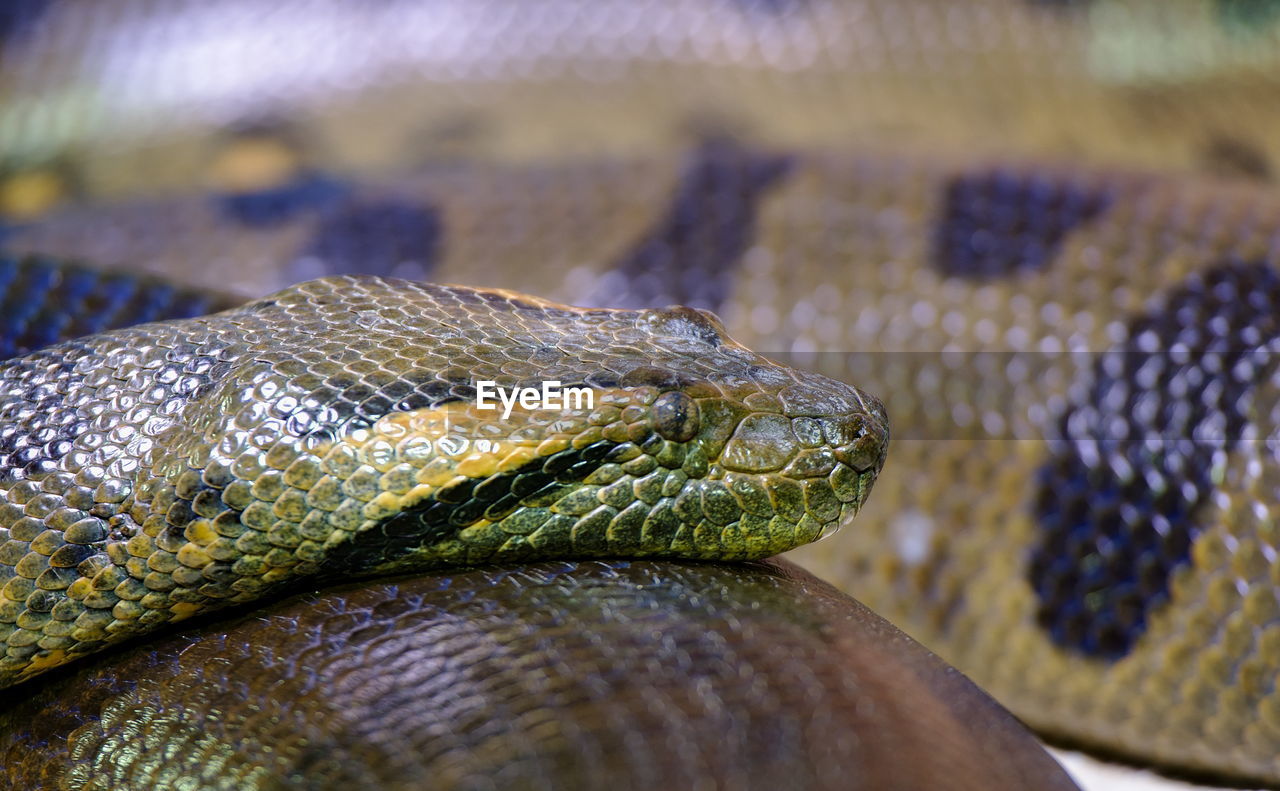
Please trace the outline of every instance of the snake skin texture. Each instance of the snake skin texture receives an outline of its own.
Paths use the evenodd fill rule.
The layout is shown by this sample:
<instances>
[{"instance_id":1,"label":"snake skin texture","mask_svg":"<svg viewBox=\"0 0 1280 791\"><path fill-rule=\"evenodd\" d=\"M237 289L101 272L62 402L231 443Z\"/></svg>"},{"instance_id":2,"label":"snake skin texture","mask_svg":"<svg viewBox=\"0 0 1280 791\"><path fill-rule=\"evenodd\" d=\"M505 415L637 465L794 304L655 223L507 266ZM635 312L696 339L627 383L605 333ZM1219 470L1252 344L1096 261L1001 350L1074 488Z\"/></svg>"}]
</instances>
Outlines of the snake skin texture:
<instances>
[{"instance_id":1,"label":"snake skin texture","mask_svg":"<svg viewBox=\"0 0 1280 791\"><path fill-rule=\"evenodd\" d=\"M1280 566L1276 324L1280 295L1280 136L1280 7L1269 0L730 0L391 2L357 12L329 0L292 0L265 14L248 1L95 4L56 0L29 3L6 24L0 107L0 242L7 251L83 259L255 298L305 279L358 273L517 290L565 303L636 309L683 303L720 314L731 336L774 360L862 387L886 402L895 448L856 524L793 557L939 653L1044 735L1159 767L1237 783L1280 785Z\"/></svg>"},{"instance_id":2,"label":"snake skin texture","mask_svg":"<svg viewBox=\"0 0 1280 791\"><path fill-rule=\"evenodd\" d=\"M614 788L1071 789L1074 785L1022 727L967 680L868 610L787 563L704 566L649 562L596 561L421 576L301 595L231 621L176 634L91 664L84 672L58 677L0 717L0 778L19 788L50 786L131 791L207 788L553 789ZM904 766L902 749L930 745Z\"/></svg>"},{"instance_id":3,"label":"snake skin texture","mask_svg":"<svg viewBox=\"0 0 1280 791\"><path fill-rule=\"evenodd\" d=\"M734 343L709 315L683 308L659 311L579 310L512 293L349 276L312 281L212 317L150 324L70 341L0 364L0 410L6 429L0 553L0 615L7 653L0 661L0 683L11 684L78 656L222 605L258 600L298 580L545 558L598 556L757 559L783 552L833 531L863 504L886 455L889 434L883 406L850 386L778 366ZM586 389L594 402L532 409L523 399L506 415L480 402L480 382L531 388L544 379Z\"/></svg>"},{"instance_id":4,"label":"snake skin texture","mask_svg":"<svg viewBox=\"0 0 1280 791\"><path fill-rule=\"evenodd\" d=\"M239 304L235 297L180 287L159 278L112 272L63 261L34 258L0 257L0 317L0 355L6 358L31 352L59 341L139 323L168 318L190 318Z\"/></svg>"}]
</instances>

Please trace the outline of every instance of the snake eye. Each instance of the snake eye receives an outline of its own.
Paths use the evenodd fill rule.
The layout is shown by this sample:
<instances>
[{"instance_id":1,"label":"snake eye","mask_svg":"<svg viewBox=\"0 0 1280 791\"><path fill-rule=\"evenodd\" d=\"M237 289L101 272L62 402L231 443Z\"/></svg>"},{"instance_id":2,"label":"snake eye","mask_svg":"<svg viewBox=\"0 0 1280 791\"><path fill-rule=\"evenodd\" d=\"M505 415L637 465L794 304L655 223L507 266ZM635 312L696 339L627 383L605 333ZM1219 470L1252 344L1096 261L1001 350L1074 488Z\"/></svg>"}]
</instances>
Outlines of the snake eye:
<instances>
[{"instance_id":1,"label":"snake eye","mask_svg":"<svg viewBox=\"0 0 1280 791\"><path fill-rule=\"evenodd\" d=\"M653 404L654 428L665 439L677 442L687 442L696 435L700 427L699 409L694 399L681 391L671 391L661 395Z\"/></svg>"}]
</instances>

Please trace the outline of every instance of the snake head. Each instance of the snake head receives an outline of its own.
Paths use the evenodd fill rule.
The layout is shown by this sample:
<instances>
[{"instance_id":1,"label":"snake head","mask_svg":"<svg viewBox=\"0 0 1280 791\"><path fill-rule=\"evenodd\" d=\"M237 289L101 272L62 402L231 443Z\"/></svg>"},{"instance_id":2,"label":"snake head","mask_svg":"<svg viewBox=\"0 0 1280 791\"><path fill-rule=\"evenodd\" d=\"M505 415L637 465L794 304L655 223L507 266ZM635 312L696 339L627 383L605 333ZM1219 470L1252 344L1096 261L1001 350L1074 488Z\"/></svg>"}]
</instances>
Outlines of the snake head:
<instances>
[{"instance_id":1,"label":"snake head","mask_svg":"<svg viewBox=\"0 0 1280 791\"><path fill-rule=\"evenodd\" d=\"M516 560L604 556L749 559L785 551L833 530L861 506L883 461L889 433L880 402L847 385L775 364L731 341L712 315L690 309L622 310L573 308L514 293L370 278L336 277L304 283L242 307L203 318L149 324L84 338L6 363L0 371L10 422L31 435L6 472L0 514L6 533L1 629L23 631L0 661L0 678L28 675L98 647L228 603L249 601L301 580ZM548 381L573 394L559 403L525 397L485 404L482 393L544 393Z\"/></svg>"},{"instance_id":2,"label":"snake head","mask_svg":"<svg viewBox=\"0 0 1280 791\"><path fill-rule=\"evenodd\" d=\"M339 280L307 283L271 300L270 310L324 315L330 299L343 306L333 324L303 346L301 389L295 400L333 408L335 388L368 382L357 394L378 407L308 421L323 428L282 438L283 444L218 464L260 476L236 485L263 489L260 475L277 476L291 488L272 486L246 505L273 514L259 519L270 547L298 544L322 571L361 574L500 561L596 556L755 559L785 551L830 533L859 510L884 460L889 435L884 407L876 400L842 383L775 364L730 340L714 315L693 309L639 310L578 309L508 292L372 280ZM283 496L296 499L285 540L270 538ZM391 346L403 362L393 373L382 351ZM385 324L371 317L390 310L407 314ZM296 389L297 380L279 384L278 393Z\"/></svg>"}]
</instances>

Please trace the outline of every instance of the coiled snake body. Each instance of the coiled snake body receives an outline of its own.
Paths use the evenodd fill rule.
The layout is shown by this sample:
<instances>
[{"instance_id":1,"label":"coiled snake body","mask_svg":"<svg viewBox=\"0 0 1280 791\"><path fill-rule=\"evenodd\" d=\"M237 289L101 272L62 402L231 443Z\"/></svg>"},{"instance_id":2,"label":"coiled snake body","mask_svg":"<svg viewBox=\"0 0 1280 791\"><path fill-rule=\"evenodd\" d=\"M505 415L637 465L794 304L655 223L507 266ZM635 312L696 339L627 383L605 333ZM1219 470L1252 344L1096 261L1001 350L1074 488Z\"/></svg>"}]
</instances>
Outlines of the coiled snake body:
<instances>
[{"instance_id":1,"label":"coiled snake body","mask_svg":"<svg viewBox=\"0 0 1280 791\"><path fill-rule=\"evenodd\" d=\"M72 77L33 69L7 91L51 110L1 126L28 158L12 167L4 243L10 250L115 262L179 277L186 285L259 295L310 277L362 273L519 290L574 304L638 310L678 303L715 311L745 345L881 396L894 423L894 452L856 523L796 558L939 652L1040 732L1144 762L1246 782L1280 783L1280 610L1277 575L1274 349L1280 300L1280 203L1274 192L1277 18L1271 3L1099 0L1091 3L654 0L635 11L604 3L391 3L355 21L337 4L298 1L267 19L225 0L216 25L164 25L166 18L209 21L182 3L174 18L120 15L113 60L88 47ZM770 502L711 483L671 532L634 525L608 458L568 460L574 479L545 468L547 541L589 532L582 555L647 554L659 544L684 556L757 557L809 540L861 500L884 420L871 401L824 379L810 415L784 394L819 381L746 356L699 312L583 313L507 295L418 290L506 301L512 317L558 311L558 320L476 348L463 372L445 360L386 403L423 391L421 432L455 421L481 432L487 423L449 398L483 367L513 385L552 369L568 384L586 384L615 412L582 430L666 444L627 462L707 481L743 480ZM258 425L286 423L321 384L258 394L215 354L204 371L171 373L200 396L158 413L140 399L125 448L153 430L209 439L198 447L165 438L164 483L127 493L100 518L140 549L128 579L112 577L115 561L87 558L102 608L76 609L33 583L64 547L41 543L14 590L75 618L0 612L21 636L5 660L14 677L142 623L257 594L339 556L348 568L394 570L399 558L535 558L543 524L471 499L482 475L500 504L530 463L562 453L537 422L506 468L492 452L472 462L477 475L392 488L343 511L335 492L324 533L292 504L315 475L287 472L293 457L203 478L217 448L259 447ZM244 51L307 52L312 58L263 58L255 80L160 89L159 75L211 73L203 56ZM654 422L670 392L694 400L661 413L760 442L738 455L729 442L700 462ZM15 57L74 51L85 36L71 11L52 11L12 45ZM577 368L539 340L569 324L612 325L623 317L647 345L596 348L586 335L558 345L592 364ZM427 526L439 499L466 516L425 549L375 525L401 505ZM306 288L224 320L246 326L321 295ZM372 453L383 418L375 409L360 439L323 437L340 454ZM324 374L352 411L384 385ZM370 338L405 323L395 308L369 305L358 316ZM337 352L306 340L297 377ZM168 42L132 59L132 25ZM45 507L30 478L13 482L24 509ZM242 534L218 532L223 507L252 522ZM373 492L370 473L340 486L343 498ZM33 475L58 475L29 443ZM280 38L261 50L252 35L271 23ZM49 426L40 448L72 442ZM64 378L102 376L68 361ZM381 535L371 556L351 535ZM844 427L804 435L806 419ZM588 565L578 580L620 573ZM247 372L277 363L256 351ZM71 691L108 682L64 678ZM725 399L711 420L700 398Z\"/></svg>"}]
</instances>

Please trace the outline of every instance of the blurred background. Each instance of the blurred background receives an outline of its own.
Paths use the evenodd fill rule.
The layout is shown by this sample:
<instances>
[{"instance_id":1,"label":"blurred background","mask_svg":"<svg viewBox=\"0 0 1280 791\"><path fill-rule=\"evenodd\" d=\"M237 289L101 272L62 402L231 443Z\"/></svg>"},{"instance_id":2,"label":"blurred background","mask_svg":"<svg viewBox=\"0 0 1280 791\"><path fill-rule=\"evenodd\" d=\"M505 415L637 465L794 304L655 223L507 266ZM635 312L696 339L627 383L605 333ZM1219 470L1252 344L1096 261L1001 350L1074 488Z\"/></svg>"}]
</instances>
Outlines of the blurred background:
<instances>
[{"instance_id":1,"label":"blurred background","mask_svg":"<svg viewBox=\"0 0 1280 791\"><path fill-rule=\"evenodd\" d=\"M1274 261L1280 250L1275 187L1280 151L1280 6L1275 0L386 0L355 4L336 0L9 0L0 7L0 252L77 258L247 297L310 277L353 272L516 289L571 303L629 307L683 303L721 313L733 337L781 360L848 380L884 398L894 421L895 449L861 531L854 527L798 557L959 665L1032 724L1052 732L1056 705L1084 724L1103 714L1075 699L1087 686L1122 691L1161 661L1114 662L1115 648L1086 640L1083 658L1047 661L1072 628L987 661L1021 624L1050 625L1025 580L1027 515L976 504L975 491L996 491L1021 504L1076 380L1099 368L1099 354L1123 346L1152 295L1212 260ZM1011 613L1007 631L970 637L965 621L1002 606ZM1096 788L1119 782L1072 756L1071 768ZM1191 513L1209 500L1208 481L1197 481L1178 508ZM1232 747L1230 735L1200 745L1204 762ZM1165 572L1187 562L1190 546L1172 551ZM1134 788L1167 782L1125 773ZM1078 684L1060 684L1049 673L1078 673ZM1126 649L1143 620L1116 638Z\"/></svg>"},{"instance_id":2,"label":"blurred background","mask_svg":"<svg viewBox=\"0 0 1280 791\"><path fill-rule=\"evenodd\" d=\"M861 155L885 170L875 180L913 179L922 159L936 166L992 159L1267 180L1277 155L1275 79L1280 54L1277 4L1266 0L1058 1L1002 0L864 2L825 0L381 1L359 5L325 0L94 3L87 0L14 0L0 10L0 230L7 248L87 257L104 264L171 272L196 259L192 281L251 293L280 286L279 261L307 253L319 219L358 199L429 203L463 229L452 240L402 206L402 249L387 254L406 274L427 268L455 280L490 283L511 276L510 258L537 256L542 293L581 300L592 293L592 280L616 261L632 230L598 221L669 194L687 153L708 141ZM458 165L478 162L488 169L459 174ZM601 186L626 181L626 195Z\"/></svg>"}]
</instances>

